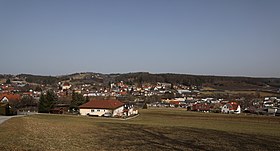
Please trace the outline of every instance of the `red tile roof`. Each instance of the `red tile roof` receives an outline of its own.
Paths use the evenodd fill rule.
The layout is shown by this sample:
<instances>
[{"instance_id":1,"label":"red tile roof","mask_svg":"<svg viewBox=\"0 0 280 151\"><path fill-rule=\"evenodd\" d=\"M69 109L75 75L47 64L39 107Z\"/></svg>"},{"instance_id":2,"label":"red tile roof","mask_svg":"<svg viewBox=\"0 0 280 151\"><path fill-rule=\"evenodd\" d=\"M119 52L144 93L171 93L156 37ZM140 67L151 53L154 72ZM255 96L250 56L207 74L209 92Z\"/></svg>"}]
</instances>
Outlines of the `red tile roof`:
<instances>
[{"instance_id":1,"label":"red tile roof","mask_svg":"<svg viewBox=\"0 0 280 151\"><path fill-rule=\"evenodd\" d=\"M115 109L124 105L125 104L117 100L92 100L78 107L81 109Z\"/></svg>"},{"instance_id":2,"label":"red tile roof","mask_svg":"<svg viewBox=\"0 0 280 151\"><path fill-rule=\"evenodd\" d=\"M228 108L231 110L237 110L239 105L235 102L230 102L228 103L227 104Z\"/></svg>"},{"instance_id":3,"label":"red tile roof","mask_svg":"<svg viewBox=\"0 0 280 151\"><path fill-rule=\"evenodd\" d=\"M177 105L181 104L180 103L179 101L170 101L170 104Z\"/></svg>"},{"instance_id":4,"label":"red tile roof","mask_svg":"<svg viewBox=\"0 0 280 151\"><path fill-rule=\"evenodd\" d=\"M208 104L201 103L203 104L198 103L200 104L194 104L191 109L194 111L199 111L197 110L202 111L210 111L210 105Z\"/></svg>"},{"instance_id":5,"label":"red tile roof","mask_svg":"<svg viewBox=\"0 0 280 151\"><path fill-rule=\"evenodd\" d=\"M70 83L66 82L62 85L65 86L70 86Z\"/></svg>"},{"instance_id":6,"label":"red tile roof","mask_svg":"<svg viewBox=\"0 0 280 151\"><path fill-rule=\"evenodd\" d=\"M0 93L0 101L5 97L10 101L20 101L21 97L19 94L5 93Z\"/></svg>"}]
</instances>

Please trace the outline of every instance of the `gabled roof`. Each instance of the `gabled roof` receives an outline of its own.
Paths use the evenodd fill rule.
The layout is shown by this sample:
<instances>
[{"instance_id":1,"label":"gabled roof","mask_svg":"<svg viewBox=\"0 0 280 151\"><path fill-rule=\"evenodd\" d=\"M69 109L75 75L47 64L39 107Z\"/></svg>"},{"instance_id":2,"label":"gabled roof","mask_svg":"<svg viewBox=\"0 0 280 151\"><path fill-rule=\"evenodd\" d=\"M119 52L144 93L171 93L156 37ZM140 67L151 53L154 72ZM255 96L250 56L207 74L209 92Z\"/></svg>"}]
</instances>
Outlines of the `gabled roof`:
<instances>
[{"instance_id":1,"label":"gabled roof","mask_svg":"<svg viewBox=\"0 0 280 151\"><path fill-rule=\"evenodd\" d=\"M20 101L21 97L19 94L5 93L0 93L0 101L5 97L10 101Z\"/></svg>"},{"instance_id":2,"label":"gabled roof","mask_svg":"<svg viewBox=\"0 0 280 151\"><path fill-rule=\"evenodd\" d=\"M65 86L70 86L71 84L67 82L66 82L62 85Z\"/></svg>"},{"instance_id":3,"label":"gabled roof","mask_svg":"<svg viewBox=\"0 0 280 151\"><path fill-rule=\"evenodd\" d=\"M117 100L92 100L78 107L81 109L115 109L124 105L125 104Z\"/></svg>"},{"instance_id":4,"label":"gabled roof","mask_svg":"<svg viewBox=\"0 0 280 151\"><path fill-rule=\"evenodd\" d=\"M175 105L179 105L181 103L178 101L171 101L168 103Z\"/></svg>"},{"instance_id":5,"label":"gabled roof","mask_svg":"<svg viewBox=\"0 0 280 151\"><path fill-rule=\"evenodd\" d=\"M235 102L230 102L226 104L230 110L237 110L239 105Z\"/></svg>"}]
</instances>

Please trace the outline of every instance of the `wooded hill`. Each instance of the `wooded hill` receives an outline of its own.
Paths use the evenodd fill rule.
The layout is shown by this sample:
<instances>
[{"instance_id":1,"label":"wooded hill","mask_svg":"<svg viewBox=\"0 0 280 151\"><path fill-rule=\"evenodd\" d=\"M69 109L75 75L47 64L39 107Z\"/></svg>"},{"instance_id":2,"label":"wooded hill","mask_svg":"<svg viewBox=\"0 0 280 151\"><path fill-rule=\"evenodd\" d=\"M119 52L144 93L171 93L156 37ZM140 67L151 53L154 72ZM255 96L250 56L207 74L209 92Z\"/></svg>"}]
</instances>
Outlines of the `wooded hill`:
<instances>
[{"instance_id":1,"label":"wooded hill","mask_svg":"<svg viewBox=\"0 0 280 151\"><path fill-rule=\"evenodd\" d=\"M191 75L187 74L175 74L171 73L161 74L153 74L146 72L142 72L119 74L104 74L98 73L86 72L84 73L77 73L68 75L58 76L46 76L26 74L21 74L16 76L6 75L0 75L1 78L12 78L12 77L25 80L26 82L42 84L47 84L51 85L56 84L60 81L65 81L85 83L100 83L107 84L110 82L117 82L122 81L128 84L141 84L150 83L155 84L158 82L163 82L175 84L180 84L188 86L192 85L201 86L208 86L215 87L223 89L223 87L236 89L239 87L248 88L260 88L267 87L280 89L280 78L266 78L244 77L220 76Z\"/></svg>"},{"instance_id":2,"label":"wooded hill","mask_svg":"<svg viewBox=\"0 0 280 151\"><path fill-rule=\"evenodd\" d=\"M268 86L273 87L280 88L280 78L264 78L242 77L220 76L210 76L198 75L176 74L169 73L165 74L152 74L144 72L140 72L142 73L136 73L120 74L116 78L117 81L122 81L130 83L149 83L164 82L176 84L191 85L196 85L200 86L203 85L207 85L207 84L212 86L219 87L227 86L229 87L233 86L234 87L238 86L240 87L244 86L249 87L261 87Z\"/></svg>"}]
</instances>

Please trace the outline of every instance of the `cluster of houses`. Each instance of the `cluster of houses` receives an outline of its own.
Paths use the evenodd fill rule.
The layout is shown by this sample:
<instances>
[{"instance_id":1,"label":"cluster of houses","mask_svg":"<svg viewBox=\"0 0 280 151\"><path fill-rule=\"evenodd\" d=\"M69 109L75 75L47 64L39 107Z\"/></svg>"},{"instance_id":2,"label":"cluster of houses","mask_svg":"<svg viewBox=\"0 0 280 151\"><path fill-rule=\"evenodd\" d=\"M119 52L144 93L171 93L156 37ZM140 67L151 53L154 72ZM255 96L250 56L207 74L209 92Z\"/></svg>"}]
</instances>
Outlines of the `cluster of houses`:
<instances>
[{"instance_id":1,"label":"cluster of houses","mask_svg":"<svg viewBox=\"0 0 280 151\"><path fill-rule=\"evenodd\" d=\"M42 91L40 90L36 90L36 87L40 87L41 86L28 84L24 81L12 81L12 83L6 84L0 84L0 115L10 115L17 114L17 109L14 107L16 106L20 103L23 97L28 96L34 99L35 103L39 101L39 98L42 93Z\"/></svg>"},{"instance_id":2,"label":"cluster of houses","mask_svg":"<svg viewBox=\"0 0 280 151\"><path fill-rule=\"evenodd\" d=\"M92 99L92 100L80 106L79 105L81 115L97 116L114 117L126 117L133 116L138 114L138 110L132 105L128 103L122 103L121 101L114 99L106 100L100 100ZM20 83L2 84L0 86L0 115L12 115L17 114L17 109L15 108L16 104L20 103L24 96L29 96L33 98L37 103L41 94L44 93L44 90L40 91L36 91L32 89L30 89L23 91L20 90L20 87L24 87L26 85L21 82ZM58 84L60 88L56 91L55 91L59 98L60 97L65 96L65 92L71 91L73 90L69 90L74 86L67 82L62 82ZM63 114L69 112L69 105L65 104L56 104L53 109L50 110L50 113L59 114ZM76 93L80 90L74 89Z\"/></svg>"},{"instance_id":3,"label":"cluster of houses","mask_svg":"<svg viewBox=\"0 0 280 151\"><path fill-rule=\"evenodd\" d=\"M192 97L188 97L186 98L162 99L161 102L156 102L148 104L148 106L153 107L162 107L181 108L185 108L190 111L205 112L212 112L219 113L232 114L230 113L236 114L240 114L241 112L248 113L260 114L269 115L269 114L274 115L279 115L280 113L280 99L276 97L265 97L264 100L253 102L251 106L247 108L240 108L242 107L240 102L242 102L240 99L230 100L210 98L203 98L197 99Z\"/></svg>"},{"instance_id":4,"label":"cluster of houses","mask_svg":"<svg viewBox=\"0 0 280 151\"><path fill-rule=\"evenodd\" d=\"M53 91L57 94L58 98L68 97L69 98L73 92L82 94L85 97L96 98L92 100L80 106L79 105L81 115L97 116L116 117L130 116L138 114L138 110L136 110L134 106L129 103L125 104L115 99L95 99L100 96L105 97L109 96L115 98L130 95L136 97L163 96L167 93L179 94L180 97L166 99L162 99L161 102L153 102L146 105L152 107L175 107L185 108L190 111L208 112L227 113L233 113L238 114L242 112L257 112L261 113L266 112L273 112L275 113L280 112L280 100L276 97L266 97L261 101L253 102L252 106L257 109L247 108L241 108L243 104L238 99L230 100L211 98L196 98L195 94L199 93L200 88L196 86L187 86L178 84L164 83L159 82L155 84L151 84L147 83L143 84L133 84L129 85L122 82L110 83L109 86L105 86L99 83L85 84L85 83L77 85L66 81L62 81L57 84L59 86ZM11 105L21 101L22 96L29 96L38 102L40 95L50 88L39 85L42 90L36 90L37 85L28 84L28 89L22 90L26 87L27 83L20 81L14 81L10 84L0 84L0 115L10 115L15 113ZM56 104L55 108L51 110L51 113L59 114L68 112L69 108L69 104ZM136 103L132 99L131 102Z\"/></svg>"},{"instance_id":5,"label":"cluster of houses","mask_svg":"<svg viewBox=\"0 0 280 151\"><path fill-rule=\"evenodd\" d=\"M79 111L81 115L97 116L112 117L128 117L133 116L138 114L138 110L132 105L126 104L118 100L96 100L94 99L80 106L79 107L80 111ZM15 101L19 102L21 98L22 97L18 94L4 93L0 93L0 115L12 115L17 114L17 110L10 105L11 103ZM62 106L60 104L56 105L54 109L51 110L51 113L56 114L62 114L66 113L69 109L67 108L70 106Z\"/></svg>"},{"instance_id":6,"label":"cluster of houses","mask_svg":"<svg viewBox=\"0 0 280 151\"><path fill-rule=\"evenodd\" d=\"M226 114L233 113L237 114L241 113L241 107L239 103L236 102L238 101L229 101L222 99L207 98L203 99L196 99L192 97L187 97L189 98L184 98L166 99L162 99L161 102L157 102L149 104L148 105L148 106L153 107L162 107L181 108L185 108L190 111L205 112L228 113Z\"/></svg>"},{"instance_id":7,"label":"cluster of houses","mask_svg":"<svg viewBox=\"0 0 280 151\"><path fill-rule=\"evenodd\" d=\"M198 86L189 86L177 85L173 85L170 83L164 83L158 82L155 84L146 83L146 84L137 85L133 84L134 85L127 85L122 81L120 82L114 83L110 83L110 87L102 87L96 90L93 90L89 89L92 85L87 84L83 85L79 88L79 92L83 92L84 97L85 96L114 96L116 97L128 95L137 96L153 96L155 95L160 96L166 93L170 93L171 91L169 90L174 89L178 92L175 93L182 94L190 93L194 92L198 93L199 91L197 87Z\"/></svg>"},{"instance_id":8,"label":"cluster of houses","mask_svg":"<svg viewBox=\"0 0 280 151\"><path fill-rule=\"evenodd\" d=\"M276 116L280 116L280 98L274 97L265 97L263 103L264 108L263 112L267 112L269 114L275 114Z\"/></svg>"}]
</instances>

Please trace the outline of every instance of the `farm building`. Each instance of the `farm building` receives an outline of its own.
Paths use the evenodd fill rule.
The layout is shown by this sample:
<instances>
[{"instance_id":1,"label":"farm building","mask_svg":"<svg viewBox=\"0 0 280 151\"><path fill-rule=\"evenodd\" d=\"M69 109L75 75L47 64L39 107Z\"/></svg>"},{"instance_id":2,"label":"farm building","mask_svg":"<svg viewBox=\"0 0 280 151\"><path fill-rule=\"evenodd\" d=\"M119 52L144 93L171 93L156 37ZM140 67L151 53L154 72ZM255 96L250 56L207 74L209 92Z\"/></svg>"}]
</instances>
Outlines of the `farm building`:
<instances>
[{"instance_id":1,"label":"farm building","mask_svg":"<svg viewBox=\"0 0 280 151\"><path fill-rule=\"evenodd\" d=\"M194 104L191 108L192 111L198 111L205 112L209 112L210 110L210 105L206 103L197 103L199 104Z\"/></svg>"},{"instance_id":2,"label":"farm building","mask_svg":"<svg viewBox=\"0 0 280 151\"><path fill-rule=\"evenodd\" d=\"M119 116L123 116L124 104L125 106L125 104L117 100L92 100L88 102L80 106L79 105L80 110L80 114L83 115L101 116L113 116L111 117Z\"/></svg>"},{"instance_id":3,"label":"farm building","mask_svg":"<svg viewBox=\"0 0 280 151\"><path fill-rule=\"evenodd\" d=\"M135 106L127 104L125 105L124 106L123 115L127 117L130 116L132 116L138 114L138 110L133 107Z\"/></svg>"},{"instance_id":4,"label":"farm building","mask_svg":"<svg viewBox=\"0 0 280 151\"><path fill-rule=\"evenodd\" d=\"M239 105L235 102L230 102L226 103L226 104L222 106L221 112L224 113L231 113L240 114L241 113L241 109L240 105Z\"/></svg>"}]
</instances>

